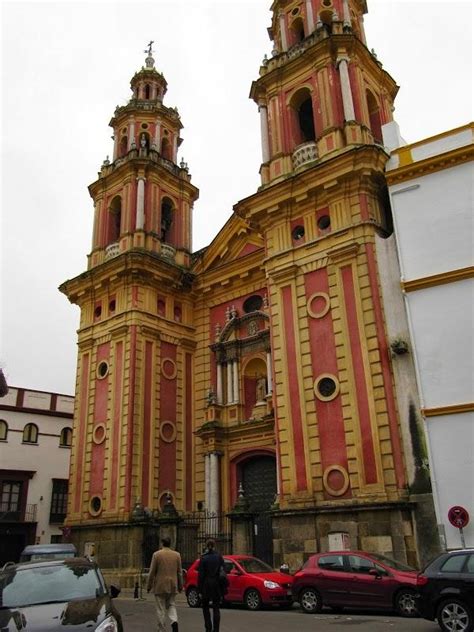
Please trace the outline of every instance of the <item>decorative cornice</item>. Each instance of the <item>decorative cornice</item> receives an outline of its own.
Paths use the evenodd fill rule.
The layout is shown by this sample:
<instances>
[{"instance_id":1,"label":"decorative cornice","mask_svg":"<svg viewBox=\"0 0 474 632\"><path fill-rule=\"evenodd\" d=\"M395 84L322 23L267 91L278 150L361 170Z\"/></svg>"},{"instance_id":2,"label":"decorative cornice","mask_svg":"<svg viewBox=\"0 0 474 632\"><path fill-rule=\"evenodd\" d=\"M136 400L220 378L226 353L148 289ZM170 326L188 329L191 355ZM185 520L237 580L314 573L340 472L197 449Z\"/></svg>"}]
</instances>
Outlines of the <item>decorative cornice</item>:
<instances>
[{"instance_id":1,"label":"decorative cornice","mask_svg":"<svg viewBox=\"0 0 474 632\"><path fill-rule=\"evenodd\" d=\"M333 263L338 262L349 259L353 259L357 254L360 248L360 244L357 242L350 243L335 247L327 251L328 259Z\"/></svg>"},{"instance_id":2,"label":"decorative cornice","mask_svg":"<svg viewBox=\"0 0 474 632\"><path fill-rule=\"evenodd\" d=\"M386 175L387 185L393 185L408 180L412 179L461 164L469 162L474 159L474 145L471 144L440 154L418 161L410 162L392 170L393 171L387 171ZM410 159L405 156L405 160Z\"/></svg>"},{"instance_id":3,"label":"decorative cornice","mask_svg":"<svg viewBox=\"0 0 474 632\"><path fill-rule=\"evenodd\" d=\"M410 292L454 282L467 279L474 277L474 266L467 267L445 272L421 278L408 281L402 281L401 284L402 289L406 292Z\"/></svg>"},{"instance_id":4,"label":"decorative cornice","mask_svg":"<svg viewBox=\"0 0 474 632\"><path fill-rule=\"evenodd\" d=\"M474 412L474 402L467 402L469 403L456 404L438 407L430 408L425 408L421 409L422 415L426 418L435 417L454 414L460 414L470 412Z\"/></svg>"}]
</instances>

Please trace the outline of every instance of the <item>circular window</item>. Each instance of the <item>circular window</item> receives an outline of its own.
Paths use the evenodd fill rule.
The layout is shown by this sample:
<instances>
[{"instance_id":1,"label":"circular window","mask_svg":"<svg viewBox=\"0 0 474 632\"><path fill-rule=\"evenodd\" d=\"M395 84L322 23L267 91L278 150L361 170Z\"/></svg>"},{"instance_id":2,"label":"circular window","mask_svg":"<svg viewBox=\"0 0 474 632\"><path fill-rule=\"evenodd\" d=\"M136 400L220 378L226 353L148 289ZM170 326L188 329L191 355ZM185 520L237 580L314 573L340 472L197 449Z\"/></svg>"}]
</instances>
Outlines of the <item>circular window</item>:
<instances>
[{"instance_id":1,"label":"circular window","mask_svg":"<svg viewBox=\"0 0 474 632\"><path fill-rule=\"evenodd\" d=\"M328 312L330 308L330 300L328 294L323 292L316 292L310 296L307 302L307 311L310 317L315 318L321 318L325 316Z\"/></svg>"},{"instance_id":2,"label":"circular window","mask_svg":"<svg viewBox=\"0 0 474 632\"><path fill-rule=\"evenodd\" d=\"M142 123L141 126L142 129L148 129L148 124L146 123Z\"/></svg>"},{"instance_id":3,"label":"circular window","mask_svg":"<svg viewBox=\"0 0 474 632\"><path fill-rule=\"evenodd\" d=\"M103 423L99 423L94 427L92 436L94 444L99 444L103 442L105 440L106 432L105 424Z\"/></svg>"},{"instance_id":4,"label":"circular window","mask_svg":"<svg viewBox=\"0 0 474 632\"><path fill-rule=\"evenodd\" d=\"M99 318L101 315L102 309L100 305L96 307L94 311L94 316L95 318Z\"/></svg>"},{"instance_id":5,"label":"circular window","mask_svg":"<svg viewBox=\"0 0 474 632\"><path fill-rule=\"evenodd\" d=\"M299 11L299 8L294 8L291 13L294 16L298 15Z\"/></svg>"},{"instance_id":6,"label":"circular window","mask_svg":"<svg viewBox=\"0 0 474 632\"><path fill-rule=\"evenodd\" d=\"M294 228L292 232L292 236L293 240L297 241L303 239L305 232L303 225L299 225Z\"/></svg>"},{"instance_id":7,"label":"circular window","mask_svg":"<svg viewBox=\"0 0 474 632\"><path fill-rule=\"evenodd\" d=\"M100 514L102 510L102 500L99 496L95 496L91 498L89 505L89 511L91 515L96 516Z\"/></svg>"},{"instance_id":8,"label":"circular window","mask_svg":"<svg viewBox=\"0 0 474 632\"><path fill-rule=\"evenodd\" d=\"M115 299L112 299L109 303L109 310L110 312L114 312L116 308L116 303Z\"/></svg>"},{"instance_id":9,"label":"circular window","mask_svg":"<svg viewBox=\"0 0 474 632\"><path fill-rule=\"evenodd\" d=\"M174 423L170 421L163 421L160 426L160 438L167 443L172 443L176 438L177 431L176 427Z\"/></svg>"},{"instance_id":10,"label":"circular window","mask_svg":"<svg viewBox=\"0 0 474 632\"><path fill-rule=\"evenodd\" d=\"M101 361L98 366L97 369L97 376L100 380L101 379L105 378L108 374L109 370L109 366L107 362L105 361Z\"/></svg>"},{"instance_id":11,"label":"circular window","mask_svg":"<svg viewBox=\"0 0 474 632\"><path fill-rule=\"evenodd\" d=\"M326 7L328 7L332 6L332 0L323 0L322 4Z\"/></svg>"},{"instance_id":12,"label":"circular window","mask_svg":"<svg viewBox=\"0 0 474 632\"><path fill-rule=\"evenodd\" d=\"M318 377L315 381L314 386L314 391L317 397L322 401L330 401L334 399L339 394L339 390L340 386L336 376L329 374L323 374Z\"/></svg>"},{"instance_id":13,"label":"circular window","mask_svg":"<svg viewBox=\"0 0 474 632\"><path fill-rule=\"evenodd\" d=\"M329 228L331 223L329 215L323 215L318 218L317 224L319 229L322 230Z\"/></svg>"},{"instance_id":14,"label":"circular window","mask_svg":"<svg viewBox=\"0 0 474 632\"><path fill-rule=\"evenodd\" d=\"M245 313L250 313L255 311L259 311L262 307L263 303L263 298L259 295L253 295L245 300L243 304L243 309Z\"/></svg>"},{"instance_id":15,"label":"circular window","mask_svg":"<svg viewBox=\"0 0 474 632\"><path fill-rule=\"evenodd\" d=\"M162 362L162 373L165 378L170 379L174 379L177 374L177 368L176 364L173 359L168 358L164 358Z\"/></svg>"},{"instance_id":16,"label":"circular window","mask_svg":"<svg viewBox=\"0 0 474 632\"><path fill-rule=\"evenodd\" d=\"M122 131L121 129L122 134L126 134L127 133L127 129L125 126L123 129L122 127Z\"/></svg>"},{"instance_id":17,"label":"circular window","mask_svg":"<svg viewBox=\"0 0 474 632\"><path fill-rule=\"evenodd\" d=\"M333 496L342 496L347 490L349 486L349 477L347 471L344 467L337 465L333 465L328 467L327 467L323 474L323 485L328 493Z\"/></svg>"}]
</instances>

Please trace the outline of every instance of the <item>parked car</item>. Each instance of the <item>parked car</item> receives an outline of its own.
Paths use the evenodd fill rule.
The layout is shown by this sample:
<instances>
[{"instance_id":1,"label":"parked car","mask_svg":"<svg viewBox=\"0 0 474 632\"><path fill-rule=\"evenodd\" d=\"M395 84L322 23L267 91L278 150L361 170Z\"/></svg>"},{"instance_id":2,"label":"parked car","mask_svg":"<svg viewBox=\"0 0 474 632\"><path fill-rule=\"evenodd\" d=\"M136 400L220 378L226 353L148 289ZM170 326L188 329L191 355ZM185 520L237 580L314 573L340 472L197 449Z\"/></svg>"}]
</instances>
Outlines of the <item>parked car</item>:
<instances>
[{"instance_id":1,"label":"parked car","mask_svg":"<svg viewBox=\"0 0 474 632\"><path fill-rule=\"evenodd\" d=\"M370 608L395 610L401 615L407 617L417 616L416 602L417 570L379 554L356 551L337 551L317 554L310 557L299 572L294 573L293 595L306 613L319 613L324 605L334 609L351 608Z\"/></svg>"},{"instance_id":2,"label":"parked car","mask_svg":"<svg viewBox=\"0 0 474 632\"><path fill-rule=\"evenodd\" d=\"M31 561L36 561L50 559L63 559L77 556L77 551L75 546L70 543L53 543L49 544L27 545L23 550L20 557L20 562Z\"/></svg>"},{"instance_id":3,"label":"parked car","mask_svg":"<svg viewBox=\"0 0 474 632\"><path fill-rule=\"evenodd\" d=\"M417 607L422 617L431 620L437 619L442 632L472 632L474 628L474 548L442 553L427 565L425 569L419 574L417 582L418 594Z\"/></svg>"},{"instance_id":4,"label":"parked car","mask_svg":"<svg viewBox=\"0 0 474 632\"><path fill-rule=\"evenodd\" d=\"M260 559L251 556L241 555L224 555L224 564L229 584L228 591L225 597L226 602L244 603L249 610L258 610L262 605L286 607L291 607L293 601L291 587L293 577L287 574L276 571ZM185 591L189 607L199 607L200 601L198 590L198 558L188 570L185 583Z\"/></svg>"},{"instance_id":5,"label":"parked car","mask_svg":"<svg viewBox=\"0 0 474 632\"><path fill-rule=\"evenodd\" d=\"M0 630L7 632L20 631L49 632L57 632L72 629L76 632L123 632L121 617L112 603L112 598L119 594L121 589L111 586L109 590L99 569L95 563L85 558L74 557L60 560L21 563L17 565L10 565L0 571Z\"/></svg>"}]
</instances>

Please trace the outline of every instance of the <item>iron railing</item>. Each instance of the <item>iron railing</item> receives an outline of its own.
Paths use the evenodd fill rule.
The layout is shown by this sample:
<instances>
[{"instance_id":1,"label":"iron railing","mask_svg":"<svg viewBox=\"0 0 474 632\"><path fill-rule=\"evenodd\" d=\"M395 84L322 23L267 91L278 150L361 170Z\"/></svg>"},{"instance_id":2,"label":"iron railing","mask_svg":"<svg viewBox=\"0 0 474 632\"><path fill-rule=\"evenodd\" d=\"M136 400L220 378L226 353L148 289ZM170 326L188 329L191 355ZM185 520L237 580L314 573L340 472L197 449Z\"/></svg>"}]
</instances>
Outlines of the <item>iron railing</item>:
<instances>
[{"instance_id":1,"label":"iron railing","mask_svg":"<svg viewBox=\"0 0 474 632\"><path fill-rule=\"evenodd\" d=\"M37 504L27 504L24 510L12 507L11 503L0 503L0 521L7 522L36 522Z\"/></svg>"}]
</instances>

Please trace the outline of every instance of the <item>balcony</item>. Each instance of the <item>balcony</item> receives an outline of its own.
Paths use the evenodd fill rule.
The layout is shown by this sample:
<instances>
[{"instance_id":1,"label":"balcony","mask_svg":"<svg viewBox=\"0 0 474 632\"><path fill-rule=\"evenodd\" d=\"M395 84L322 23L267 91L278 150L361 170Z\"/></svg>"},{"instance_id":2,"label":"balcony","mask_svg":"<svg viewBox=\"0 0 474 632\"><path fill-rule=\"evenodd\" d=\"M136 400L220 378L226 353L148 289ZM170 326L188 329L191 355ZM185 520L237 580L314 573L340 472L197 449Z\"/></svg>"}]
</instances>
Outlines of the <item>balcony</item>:
<instances>
[{"instance_id":1,"label":"balcony","mask_svg":"<svg viewBox=\"0 0 474 632\"><path fill-rule=\"evenodd\" d=\"M115 242L113 243L108 245L105 249L105 256L104 260L106 261L115 257L119 255L120 253L120 244L119 242Z\"/></svg>"},{"instance_id":2,"label":"balcony","mask_svg":"<svg viewBox=\"0 0 474 632\"><path fill-rule=\"evenodd\" d=\"M164 258L169 259L175 262L176 250L173 246L162 242L161 247L161 254Z\"/></svg>"},{"instance_id":3,"label":"balcony","mask_svg":"<svg viewBox=\"0 0 474 632\"><path fill-rule=\"evenodd\" d=\"M316 142L310 141L303 144L299 145L293 153L292 156L293 167L295 170L304 165L313 162L318 159L318 152Z\"/></svg>"},{"instance_id":4,"label":"balcony","mask_svg":"<svg viewBox=\"0 0 474 632\"><path fill-rule=\"evenodd\" d=\"M13 522L20 523L29 522L27 523L36 522L37 504L27 504L24 509L16 508L9 503L0 503L0 522Z\"/></svg>"}]
</instances>

